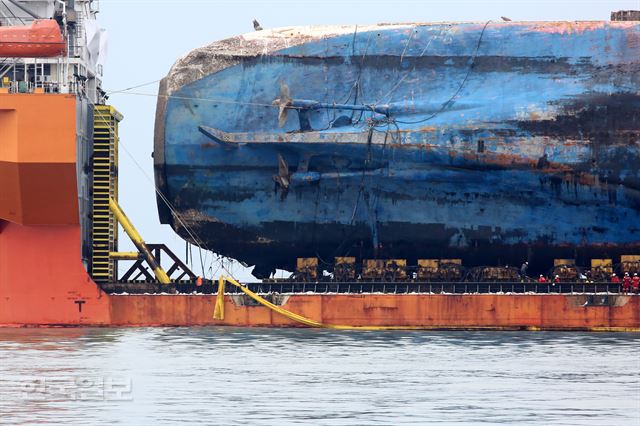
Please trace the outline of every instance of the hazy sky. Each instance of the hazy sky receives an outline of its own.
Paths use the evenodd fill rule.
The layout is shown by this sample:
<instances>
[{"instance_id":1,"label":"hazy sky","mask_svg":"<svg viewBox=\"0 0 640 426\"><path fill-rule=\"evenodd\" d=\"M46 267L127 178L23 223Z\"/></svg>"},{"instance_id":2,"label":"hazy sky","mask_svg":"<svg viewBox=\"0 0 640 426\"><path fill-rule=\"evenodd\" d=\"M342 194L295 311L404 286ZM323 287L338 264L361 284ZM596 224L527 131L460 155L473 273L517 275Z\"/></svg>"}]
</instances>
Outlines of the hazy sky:
<instances>
[{"instance_id":1,"label":"hazy sky","mask_svg":"<svg viewBox=\"0 0 640 426\"><path fill-rule=\"evenodd\" d=\"M106 91L118 90L157 80L164 77L175 60L192 49L228 37L253 31L252 21L255 17L264 28L316 24L367 24L385 22L479 21L500 20L501 15L516 20L608 20L613 10L640 9L640 0L448 0L417 1L349 0L212 1L194 0L171 1L155 0L101 0L98 19L109 35L109 54L105 69L103 84ZM121 205L148 242L162 242L168 244L180 257L184 256L185 244L168 225L160 225L154 193L152 160L153 136L157 82L134 90L135 94L113 94L108 101L125 115L120 128L121 143L119 196ZM121 233L121 251L134 249L127 237ZM242 280L248 278L249 274L237 265L233 269ZM200 274L200 268L194 250L194 270ZM206 270L212 263L212 256L208 256ZM218 268L214 262L212 271Z\"/></svg>"}]
</instances>

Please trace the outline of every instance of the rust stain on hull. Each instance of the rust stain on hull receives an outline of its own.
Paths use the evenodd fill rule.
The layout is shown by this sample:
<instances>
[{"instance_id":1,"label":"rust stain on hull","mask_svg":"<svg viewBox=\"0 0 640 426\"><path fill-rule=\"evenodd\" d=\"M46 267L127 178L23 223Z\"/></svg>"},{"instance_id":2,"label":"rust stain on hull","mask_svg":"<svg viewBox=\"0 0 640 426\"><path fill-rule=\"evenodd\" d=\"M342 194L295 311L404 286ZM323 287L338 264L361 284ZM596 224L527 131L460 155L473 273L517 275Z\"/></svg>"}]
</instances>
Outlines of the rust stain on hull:
<instances>
[{"instance_id":1,"label":"rust stain on hull","mask_svg":"<svg viewBox=\"0 0 640 426\"><path fill-rule=\"evenodd\" d=\"M340 324L356 326L391 326L433 329L537 329L592 330L640 330L640 296L618 296L617 306L584 306L583 296L547 295L430 295L424 294L402 295L310 295L291 295L283 307L297 314L328 324ZM212 315L216 296L164 295L127 295L123 296L111 296L111 324L119 326L158 326L211 325L269 327L295 327L300 325L261 306L240 306L235 304L228 295L225 300L225 320L214 320Z\"/></svg>"},{"instance_id":2,"label":"rust stain on hull","mask_svg":"<svg viewBox=\"0 0 640 426\"><path fill-rule=\"evenodd\" d=\"M154 148L156 184L171 200L173 213L159 201L160 219L193 244L192 230L208 249L253 266L254 277L267 278L277 269L293 270L295 257L379 257L380 246L389 258L455 257L472 267L498 263L513 265L528 259L532 272L545 273L554 257L571 256L586 264L592 258L609 258L640 251L640 213L638 165L640 157L639 22L488 22L482 23L423 23L370 26L319 26L260 31L219 41L195 50L178 60L160 86ZM188 211L197 211L209 220L183 220ZM285 182L272 179L282 172L289 175Z\"/></svg>"},{"instance_id":3,"label":"rust stain on hull","mask_svg":"<svg viewBox=\"0 0 640 426\"><path fill-rule=\"evenodd\" d=\"M275 327L294 327L298 324L264 307L240 303L235 296L225 296L225 318L222 322L213 319L216 295L110 295L105 293L92 281L80 262L80 225L30 227L4 222L0 228L0 326L204 326L209 325ZM431 329L543 329L640 331L640 295L627 295L495 294L369 294L303 294L281 295L278 303L291 312L328 324L360 326L377 325ZM39 259L40 274L24 273L33 267L32 259Z\"/></svg>"}]
</instances>

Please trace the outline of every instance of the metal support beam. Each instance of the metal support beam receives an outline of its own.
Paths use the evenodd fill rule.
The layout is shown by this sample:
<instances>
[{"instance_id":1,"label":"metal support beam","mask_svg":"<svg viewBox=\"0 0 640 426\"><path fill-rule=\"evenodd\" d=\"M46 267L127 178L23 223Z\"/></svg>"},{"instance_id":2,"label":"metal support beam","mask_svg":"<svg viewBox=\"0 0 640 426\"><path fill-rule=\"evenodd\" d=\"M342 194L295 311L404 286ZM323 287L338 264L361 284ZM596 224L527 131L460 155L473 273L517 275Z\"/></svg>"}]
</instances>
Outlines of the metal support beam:
<instances>
[{"instance_id":1,"label":"metal support beam","mask_svg":"<svg viewBox=\"0 0 640 426\"><path fill-rule=\"evenodd\" d=\"M110 197L109 202L109 207L112 213L113 213L125 232L130 238L133 243L140 252L153 271L159 282L165 284L169 284L171 281L166 272L162 268L153 255L140 235L125 214L114 200Z\"/></svg>"},{"instance_id":2,"label":"metal support beam","mask_svg":"<svg viewBox=\"0 0 640 426\"><path fill-rule=\"evenodd\" d=\"M139 252L110 252L109 255L110 258L116 260L137 260L141 257Z\"/></svg>"}]
</instances>

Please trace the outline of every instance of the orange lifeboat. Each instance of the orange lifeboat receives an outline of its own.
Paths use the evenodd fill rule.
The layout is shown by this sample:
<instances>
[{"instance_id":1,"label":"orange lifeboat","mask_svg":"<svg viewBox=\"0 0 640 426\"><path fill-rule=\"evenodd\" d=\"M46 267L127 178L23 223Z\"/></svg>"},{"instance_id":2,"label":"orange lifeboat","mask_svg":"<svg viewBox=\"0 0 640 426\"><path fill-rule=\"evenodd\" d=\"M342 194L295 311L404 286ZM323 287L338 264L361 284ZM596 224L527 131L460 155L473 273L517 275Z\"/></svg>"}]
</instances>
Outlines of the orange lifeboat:
<instances>
[{"instance_id":1,"label":"orange lifeboat","mask_svg":"<svg viewBox=\"0 0 640 426\"><path fill-rule=\"evenodd\" d=\"M65 42L58 24L55 20L49 19L44 20L36 20L29 26L12 26L0 27L0 57L54 57L64 54L65 50Z\"/></svg>"}]
</instances>

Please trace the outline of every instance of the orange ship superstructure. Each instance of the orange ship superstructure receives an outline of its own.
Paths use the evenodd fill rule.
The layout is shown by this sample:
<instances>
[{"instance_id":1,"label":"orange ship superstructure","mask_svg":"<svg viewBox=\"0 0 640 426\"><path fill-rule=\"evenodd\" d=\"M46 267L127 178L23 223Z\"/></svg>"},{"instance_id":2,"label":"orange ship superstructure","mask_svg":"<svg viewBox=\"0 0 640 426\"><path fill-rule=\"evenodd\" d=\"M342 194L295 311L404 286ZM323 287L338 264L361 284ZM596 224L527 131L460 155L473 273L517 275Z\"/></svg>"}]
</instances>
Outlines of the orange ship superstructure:
<instances>
[{"instance_id":1,"label":"orange ship superstructure","mask_svg":"<svg viewBox=\"0 0 640 426\"><path fill-rule=\"evenodd\" d=\"M38 18L23 23L3 21L0 31L0 69L0 326L170 326L214 325L279 327L318 324L326 326L444 329L519 329L640 330L640 296L620 293L608 283L573 280L570 266L562 265L569 275L557 288L550 282L546 287L515 281L509 273L485 271L464 283L454 260L437 262L422 262L417 272L398 271L406 266L400 261L372 262L372 271L354 271L350 258L335 259L345 265L343 278L324 282L316 261L303 260L295 279L252 284L241 291L227 284L226 289L210 277L199 278L161 244L146 244L117 205L117 134L122 115L106 103L101 85L100 31L95 31L95 11L90 1L69 2L24 2ZM117 224L121 223L139 251L123 253L118 251ZM134 262L127 273L118 275L118 261ZM640 258L627 257L627 268L637 268ZM160 257L173 261L170 267L161 266ZM260 295L256 303L249 288ZM386 274L392 264L394 274Z\"/></svg>"},{"instance_id":2,"label":"orange ship superstructure","mask_svg":"<svg viewBox=\"0 0 640 426\"><path fill-rule=\"evenodd\" d=\"M101 67L100 52L88 45L99 45L99 34L89 34L86 30L95 26L95 13L89 1L61 2L34 1L13 3L3 2L3 17L0 21L0 137L0 322L7 325L50 324L107 324L109 317L108 300L92 280L86 269L91 263L90 239L91 217L90 165L93 152L92 119L95 106L100 104ZM77 300L86 302L79 316Z\"/></svg>"}]
</instances>

